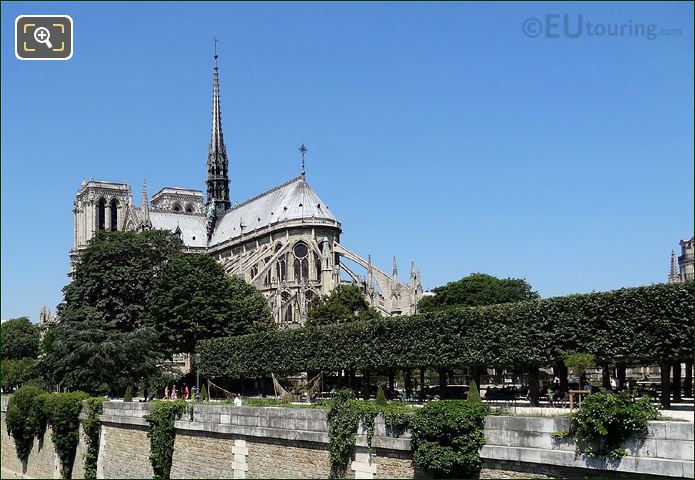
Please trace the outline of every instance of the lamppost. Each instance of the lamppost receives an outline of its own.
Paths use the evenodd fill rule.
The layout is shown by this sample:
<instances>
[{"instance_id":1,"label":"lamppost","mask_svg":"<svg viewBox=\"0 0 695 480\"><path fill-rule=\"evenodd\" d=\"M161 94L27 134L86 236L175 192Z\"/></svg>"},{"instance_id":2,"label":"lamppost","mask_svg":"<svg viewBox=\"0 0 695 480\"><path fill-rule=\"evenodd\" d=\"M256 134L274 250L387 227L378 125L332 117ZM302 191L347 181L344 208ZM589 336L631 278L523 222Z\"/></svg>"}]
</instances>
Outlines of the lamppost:
<instances>
[{"instance_id":1,"label":"lamppost","mask_svg":"<svg viewBox=\"0 0 695 480\"><path fill-rule=\"evenodd\" d=\"M200 355L199 353L195 353L195 357L196 377L196 391L199 395L200 390L199 379L200 381L199 368Z\"/></svg>"}]
</instances>

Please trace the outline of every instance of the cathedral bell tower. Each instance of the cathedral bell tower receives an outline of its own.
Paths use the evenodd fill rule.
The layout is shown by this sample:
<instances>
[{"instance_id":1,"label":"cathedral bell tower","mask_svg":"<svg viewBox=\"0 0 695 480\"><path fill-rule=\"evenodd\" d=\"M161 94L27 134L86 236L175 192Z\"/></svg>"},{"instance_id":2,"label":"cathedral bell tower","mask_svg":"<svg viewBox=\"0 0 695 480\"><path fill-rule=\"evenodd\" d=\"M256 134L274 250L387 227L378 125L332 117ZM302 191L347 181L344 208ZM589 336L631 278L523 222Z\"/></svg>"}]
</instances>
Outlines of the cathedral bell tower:
<instances>
[{"instance_id":1,"label":"cathedral bell tower","mask_svg":"<svg viewBox=\"0 0 695 480\"><path fill-rule=\"evenodd\" d=\"M215 37L214 71L213 78L212 127L207 164L207 197L208 215L213 214L215 219L221 217L230 207L229 180L228 175L228 159L222 131L219 91L218 57L216 49L217 41Z\"/></svg>"}]
</instances>

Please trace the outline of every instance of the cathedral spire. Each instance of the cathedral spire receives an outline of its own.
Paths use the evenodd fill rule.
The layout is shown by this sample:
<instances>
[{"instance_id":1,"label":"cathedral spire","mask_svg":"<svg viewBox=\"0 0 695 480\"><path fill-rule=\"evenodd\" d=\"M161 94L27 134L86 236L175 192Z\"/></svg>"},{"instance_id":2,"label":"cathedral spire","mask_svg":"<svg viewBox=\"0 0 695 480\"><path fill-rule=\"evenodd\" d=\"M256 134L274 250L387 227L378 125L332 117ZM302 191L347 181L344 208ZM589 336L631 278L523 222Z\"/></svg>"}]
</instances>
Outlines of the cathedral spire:
<instances>
[{"instance_id":1,"label":"cathedral spire","mask_svg":"<svg viewBox=\"0 0 695 480\"><path fill-rule=\"evenodd\" d=\"M298 149L300 151L301 155L301 175L304 179L305 175L305 155L308 150L306 146L302 143Z\"/></svg>"},{"instance_id":2,"label":"cathedral spire","mask_svg":"<svg viewBox=\"0 0 695 480\"><path fill-rule=\"evenodd\" d=\"M215 34L214 41L214 62L212 116L211 136L208 154L207 167L207 199L208 205L215 199L216 214L221 213L230 208L229 182L228 175L228 159L222 131L219 85L219 73L217 47L217 40Z\"/></svg>"},{"instance_id":3,"label":"cathedral spire","mask_svg":"<svg viewBox=\"0 0 695 480\"><path fill-rule=\"evenodd\" d=\"M398 270L396 257L394 255L393 260L393 269L392 276L394 280L397 280L398 274Z\"/></svg>"},{"instance_id":4,"label":"cathedral spire","mask_svg":"<svg viewBox=\"0 0 695 480\"><path fill-rule=\"evenodd\" d=\"M144 179L143 182L141 201L141 210L142 216L140 222L140 226L143 230L151 228L151 222L149 214L149 210L147 190L147 186L146 179Z\"/></svg>"},{"instance_id":5,"label":"cathedral spire","mask_svg":"<svg viewBox=\"0 0 695 480\"><path fill-rule=\"evenodd\" d=\"M679 272L677 266L675 253L672 249L671 256L670 271L668 279L668 283L677 283L680 281L680 277Z\"/></svg>"}]
</instances>

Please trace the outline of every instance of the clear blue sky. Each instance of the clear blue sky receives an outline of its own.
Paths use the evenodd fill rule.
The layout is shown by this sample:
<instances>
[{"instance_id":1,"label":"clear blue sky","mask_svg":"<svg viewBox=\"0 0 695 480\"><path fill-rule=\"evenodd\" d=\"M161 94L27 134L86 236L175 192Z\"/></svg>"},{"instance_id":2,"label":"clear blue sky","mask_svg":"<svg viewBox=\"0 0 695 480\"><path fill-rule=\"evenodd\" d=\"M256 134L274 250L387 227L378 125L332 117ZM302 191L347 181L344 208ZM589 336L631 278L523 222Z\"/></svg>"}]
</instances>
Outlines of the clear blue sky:
<instances>
[{"instance_id":1,"label":"clear blue sky","mask_svg":"<svg viewBox=\"0 0 695 480\"><path fill-rule=\"evenodd\" d=\"M666 281L671 249L677 249L679 240L693 235L693 3L503 3L291 3L163 3L2 3L2 319L28 314L35 322L42 303L52 308L62 299L72 241L72 203L82 178L108 179L132 184L138 204L141 181L146 177L151 194L166 185L204 189L212 84L212 34L218 33L223 123L230 161L232 199L240 201L299 174L298 144L308 144L308 181L343 223L342 243L389 272L393 255L398 257L402 280L407 280L410 259L416 259L427 289L475 272L526 278L544 297ZM14 56L13 21L18 14L70 14L75 21L75 55L67 62L18 61ZM651 40L638 36L526 37L521 29L527 18L545 19L545 14L564 14L601 24L652 24L681 32Z\"/></svg>"}]
</instances>

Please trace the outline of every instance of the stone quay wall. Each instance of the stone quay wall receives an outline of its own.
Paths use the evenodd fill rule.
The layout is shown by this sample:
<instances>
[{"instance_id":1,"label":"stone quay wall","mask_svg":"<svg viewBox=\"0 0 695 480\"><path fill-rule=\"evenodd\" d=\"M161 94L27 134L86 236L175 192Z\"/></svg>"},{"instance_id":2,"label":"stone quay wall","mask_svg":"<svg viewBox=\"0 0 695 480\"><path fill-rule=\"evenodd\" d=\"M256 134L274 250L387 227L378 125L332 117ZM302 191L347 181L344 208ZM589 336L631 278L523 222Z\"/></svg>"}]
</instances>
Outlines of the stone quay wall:
<instances>
[{"instance_id":1,"label":"stone quay wall","mask_svg":"<svg viewBox=\"0 0 695 480\"><path fill-rule=\"evenodd\" d=\"M330 472L329 439L326 411L321 409L264 407L236 407L225 404L196 404L191 418L187 413L177 422L171 478L327 478ZM651 422L649 435L643 440L630 442L627 446L630 455L614 462L601 461L576 455L574 441L553 439L550 433L568 429L567 417L529 417L491 416L486 418L485 434L486 444L480 451L483 467L482 477L541 477L649 475L693 478L693 424L688 422ZM149 403L106 402L104 406L97 472L97 478L152 478L153 473L149 458L149 444L144 417L154 406ZM371 451L367 447L365 432L359 431L355 458L348 468L349 478L415 478L425 476L413 466L409 431L397 438L387 435L383 420L377 417ZM13 441L7 434L5 421L7 398L3 398L1 412L2 478L60 478L60 465L48 430L43 440L35 442L27 464L22 465L16 457ZM81 438L73 470L73 478L81 478L84 472L82 455L84 442Z\"/></svg>"},{"instance_id":2,"label":"stone quay wall","mask_svg":"<svg viewBox=\"0 0 695 480\"><path fill-rule=\"evenodd\" d=\"M524 477L535 477L609 476L617 477L633 475L693 478L694 424L689 422L655 421L649 423L649 432L647 438L630 440L624 445L630 454L622 458L611 461L576 454L576 442L572 439L554 439L551 432L568 431L570 420L566 417L540 417L488 416L485 423L485 432L486 445L482 447L480 454L484 468L490 477L507 475L510 471L524 473Z\"/></svg>"}]
</instances>

